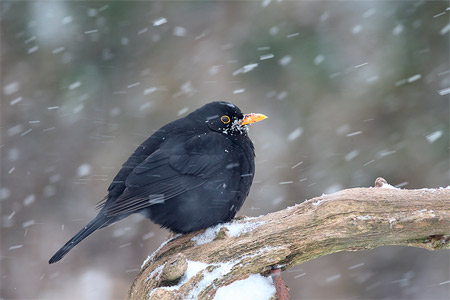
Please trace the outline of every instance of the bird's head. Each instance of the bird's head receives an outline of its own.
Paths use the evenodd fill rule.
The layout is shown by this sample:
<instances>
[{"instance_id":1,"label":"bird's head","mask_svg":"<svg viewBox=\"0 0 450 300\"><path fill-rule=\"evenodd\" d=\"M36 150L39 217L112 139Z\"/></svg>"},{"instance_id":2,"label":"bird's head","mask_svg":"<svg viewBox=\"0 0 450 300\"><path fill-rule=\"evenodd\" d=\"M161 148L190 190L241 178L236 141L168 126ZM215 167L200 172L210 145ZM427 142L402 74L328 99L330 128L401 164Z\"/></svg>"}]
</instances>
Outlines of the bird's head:
<instances>
[{"instance_id":1,"label":"bird's head","mask_svg":"<svg viewBox=\"0 0 450 300\"><path fill-rule=\"evenodd\" d=\"M248 125L252 123L258 122L267 118L265 115L256 113L244 114L241 111L238 107L231 103L222 101L220 102L213 102L205 105L197 110L196 112L201 114L204 118L204 121L211 130L231 135L242 134L247 134L248 130Z\"/></svg>"}]
</instances>

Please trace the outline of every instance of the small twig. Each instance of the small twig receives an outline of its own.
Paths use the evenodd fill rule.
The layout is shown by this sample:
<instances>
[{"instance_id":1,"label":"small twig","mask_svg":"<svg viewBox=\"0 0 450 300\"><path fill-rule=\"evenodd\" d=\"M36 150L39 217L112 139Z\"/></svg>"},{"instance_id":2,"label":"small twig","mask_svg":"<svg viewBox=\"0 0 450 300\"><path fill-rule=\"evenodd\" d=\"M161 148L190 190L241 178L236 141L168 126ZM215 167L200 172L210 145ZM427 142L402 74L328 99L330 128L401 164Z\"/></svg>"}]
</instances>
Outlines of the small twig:
<instances>
[{"instance_id":1,"label":"small twig","mask_svg":"<svg viewBox=\"0 0 450 300\"><path fill-rule=\"evenodd\" d=\"M281 269L273 269L271 272L271 276L273 279L276 290L277 298L277 300L290 300L290 297L288 289L285 283L281 273Z\"/></svg>"}]
</instances>

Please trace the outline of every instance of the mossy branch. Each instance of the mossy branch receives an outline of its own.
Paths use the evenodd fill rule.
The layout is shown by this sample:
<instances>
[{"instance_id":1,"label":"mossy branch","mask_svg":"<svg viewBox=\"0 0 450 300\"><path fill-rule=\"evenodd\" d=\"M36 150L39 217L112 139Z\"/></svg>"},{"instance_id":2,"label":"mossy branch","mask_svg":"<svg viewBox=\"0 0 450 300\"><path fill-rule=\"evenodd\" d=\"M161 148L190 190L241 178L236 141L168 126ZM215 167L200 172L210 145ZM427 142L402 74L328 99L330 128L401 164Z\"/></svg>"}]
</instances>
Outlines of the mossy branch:
<instances>
[{"instance_id":1,"label":"mossy branch","mask_svg":"<svg viewBox=\"0 0 450 300\"><path fill-rule=\"evenodd\" d=\"M156 251L141 269L128 293L128 299L185 299L191 297L201 299L212 299L218 288L259 273L266 275L274 268L288 269L294 266L318 257L341 251L355 251L390 245L398 245L424 248L429 250L450 249L450 188L410 190L391 188L379 177L375 185L383 188L353 188L314 198L292 207L255 218L242 218L221 226L216 226L215 238L210 242L201 244L192 239L205 234L205 230L189 234L174 237ZM186 260L205 263L209 266L190 278L183 276L188 264ZM226 263L229 267L211 280L214 270L217 270ZM241 233L230 232L231 228L242 228ZM165 287L176 284L171 290Z\"/></svg>"}]
</instances>

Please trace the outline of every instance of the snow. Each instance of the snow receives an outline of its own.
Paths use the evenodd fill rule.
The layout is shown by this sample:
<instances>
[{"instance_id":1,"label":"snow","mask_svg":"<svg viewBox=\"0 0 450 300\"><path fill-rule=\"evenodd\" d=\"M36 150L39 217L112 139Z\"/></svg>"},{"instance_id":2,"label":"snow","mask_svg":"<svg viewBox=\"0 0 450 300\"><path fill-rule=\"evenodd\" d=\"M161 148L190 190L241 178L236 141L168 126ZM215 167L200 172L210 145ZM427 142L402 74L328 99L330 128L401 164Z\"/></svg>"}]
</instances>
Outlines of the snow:
<instances>
[{"instance_id":1,"label":"snow","mask_svg":"<svg viewBox=\"0 0 450 300\"><path fill-rule=\"evenodd\" d=\"M443 35L447 34L450 30L450 23L448 24L440 30L440 34Z\"/></svg>"},{"instance_id":2,"label":"snow","mask_svg":"<svg viewBox=\"0 0 450 300\"><path fill-rule=\"evenodd\" d=\"M204 272L203 279L199 282L195 288L193 288L187 297L187 299L192 300L198 299L198 294L202 291L208 286L213 283L213 281L219 278L224 276L230 272L233 266L233 263L229 262L230 263L225 263L217 265L216 264L217 267L210 272Z\"/></svg>"},{"instance_id":3,"label":"snow","mask_svg":"<svg viewBox=\"0 0 450 300\"><path fill-rule=\"evenodd\" d=\"M188 112L189 108L187 107L183 107L185 108L180 109L177 114L177 116L180 116Z\"/></svg>"},{"instance_id":4,"label":"snow","mask_svg":"<svg viewBox=\"0 0 450 300\"><path fill-rule=\"evenodd\" d=\"M151 238L155 236L155 234L152 230L151 232L149 232L145 234L142 236L142 240L146 240Z\"/></svg>"},{"instance_id":5,"label":"snow","mask_svg":"<svg viewBox=\"0 0 450 300\"><path fill-rule=\"evenodd\" d=\"M90 34L98 32L98 29L92 29L94 30L89 30L84 32L84 34Z\"/></svg>"},{"instance_id":6,"label":"snow","mask_svg":"<svg viewBox=\"0 0 450 300\"><path fill-rule=\"evenodd\" d=\"M345 155L345 159L346 161L350 161L359 155L360 152L358 150L354 150Z\"/></svg>"},{"instance_id":7,"label":"snow","mask_svg":"<svg viewBox=\"0 0 450 300\"><path fill-rule=\"evenodd\" d=\"M222 228L226 228L228 230L227 235L230 237L237 237L243 234L251 231L255 229L264 224L264 222L259 222L251 221L249 222L234 222L222 224L217 225L209 228L202 234L196 236L191 239L193 241L198 245L206 244L214 240L219 232ZM248 218L245 220L250 220L253 218Z\"/></svg>"},{"instance_id":8,"label":"snow","mask_svg":"<svg viewBox=\"0 0 450 300\"><path fill-rule=\"evenodd\" d=\"M291 169L293 169L297 167L302 164L303 164L303 161L300 162L292 166Z\"/></svg>"},{"instance_id":9,"label":"snow","mask_svg":"<svg viewBox=\"0 0 450 300\"><path fill-rule=\"evenodd\" d=\"M252 64L248 64L239 69L235 71L234 71L232 75L235 76L242 73L246 73L251 71L255 69L258 65L258 63L250 63Z\"/></svg>"},{"instance_id":10,"label":"snow","mask_svg":"<svg viewBox=\"0 0 450 300\"><path fill-rule=\"evenodd\" d=\"M180 37L182 37L186 36L187 32L187 29L183 27L177 26L175 27L174 27L173 31L173 35Z\"/></svg>"},{"instance_id":11,"label":"snow","mask_svg":"<svg viewBox=\"0 0 450 300\"><path fill-rule=\"evenodd\" d=\"M78 177L81 177L89 175L91 173L91 169L92 169L90 164L83 164L79 166L77 172Z\"/></svg>"},{"instance_id":12,"label":"snow","mask_svg":"<svg viewBox=\"0 0 450 300\"><path fill-rule=\"evenodd\" d=\"M264 224L264 222L255 222L251 221L253 222L237 223L232 223L225 226L228 230L227 235L231 237L237 237L241 235L242 234L252 231L257 228Z\"/></svg>"},{"instance_id":13,"label":"snow","mask_svg":"<svg viewBox=\"0 0 450 300\"><path fill-rule=\"evenodd\" d=\"M413 83L412 82L416 81L421 78L421 75L420 74L416 74L412 76L407 79L408 84L409 83Z\"/></svg>"},{"instance_id":14,"label":"snow","mask_svg":"<svg viewBox=\"0 0 450 300\"><path fill-rule=\"evenodd\" d=\"M440 138L441 138L442 134L442 131L440 130L438 131L436 131L426 136L427 141L431 144L432 143L433 143Z\"/></svg>"},{"instance_id":15,"label":"snow","mask_svg":"<svg viewBox=\"0 0 450 300\"><path fill-rule=\"evenodd\" d=\"M53 54L57 54L65 50L65 48L63 47L59 47L57 48L56 48L53 50L52 51Z\"/></svg>"},{"instance_id":16,"label":"snow","mask_svg":"<svg viewBox=\"0 0 450 300\"><path fill-rule=\"evenodd\" d=\"M362 134L362 131L355 131L357 132L353 132L345 135L348 137L356 136L357 135Z\"/></svg>"},{"instance_id":17,"label":"snow","mask_svg":"<svg viewBox=\"0 0 450 300\"><path fill-rule=\"evenodd\" d=\"M358 24L359 25L357 25L352 28L352 32L353 34L357 34L361 32L362 30L362 26Z\"/></svg>"},{"instance_id":18,"label":"snow","mask_svg":"<svg viewBox=\"0 0 450 300\"><path fill-rule=\"evenodd\" d=\"M292 57L288 55L283 57L279 60L280 65L285 66L289 64L292 60Z\"/></svg>"},{"instance_id":19,"label":"snow","mask_svg":"<svg viewBox=\"0 0 450 300\"><path fill-rule=\"evenodd\" d=\"M269 54L261 55L260 58L261 61L264 60L270 59L274 57L274 54L272 53Z\"/></svg>"},{"instance_id":20,"label":"snow","mask_svg":"<svg viewBox=\"0 0 450 300\"><path fill-rule=\"evenodd\" d=\"M32 218L32 220L27 221L22 224L22 228L26 228L35 224L35 222Z\"/></svg>"},{"instance_id":21,"label":"snow","mask_svg":"<svg viewBox=\"0 0 450 300\"><path fill-rule=\"evenodd\" d=\"M37 46L38 45L34 46L28 49L28 54L30 54L35 52L40 48Z\"/></svg>"},{"instance_id":22,"label":"snow","mask_svg":"<svg viewBox=\"0 0 450 300\"><path fill-rule=\"evenodd\" d=\"M289 134L287 138L289 142L290 141L293 141L298 138L300 137L303 132L303 129L300 127L297 128Z\"/></svg>"},{"instance_id":23,"label":"snow","mask_svg":"<svg viewBox=\"0 0 450 300\"><path fill-rule=\"evenodd\" d=\"M72 22L72 18L71 16L68 16L64 17L61 21L61 22L63 25L68 24Z\"/></svg>"},{"instance_id":24,"label":"snow","mask_svg":"<svg viewBox=\"0 0 450 300\"><path fill-rule=\"evenodd\" d=\"M9 250L13 250L18 249L23 247L23 245L17 245L9 247Z\"/></svg>"},{"instance_id":25,"label":"snow","mask_svg":"<svg viewBox=\"0 0 450 300\"><path fill-rule=\"evenodd\" d=\"M380 188L394 189L398 189L397 188L387 183L383 183L383 184Z\"/></svg>"},{"instance_id":26,"label":"snow","mask_svg":"<svg viewBox=\"0 0 450 300\"><path fill-rule=\"evenodd\" d=\"M188 265L186 270L182 277L180 282L177 286L181 286L185 283L189 281L189 280L200 272L204 270L208 265L208 264L200 262L187 260Z\"/></svg>"},{"instance_id":27,"label":"snow","mask_svg":"<svg viewBox=\"0 0 450 300\"><path fill-rule=\"evenodd\" d=\"M326 277L326 282L329 283L341 278L341 274L338 274L331 276L327 278Z\"/></svg>"},{"instance_id":28,"label":"snow","mask_svg":"<svg viewBox=\"0 0 450 300\"><path fill-rule=\"evenodd\" d=\"M18 103L24 99L21 97L19 97L15 99L11 101L10 100L10 105L14 105Z\"/></svg>"},{"instance_id":29,"label":"snow","mask_svg":"<svg viewBox=\"0 0 450 300\"><path fill-rule=\"evenodd\" d=\"M138 30L137 34L140 35L148 31L148 28L146 27L144 28L143 28L139 30Z\"/></svg>"},{"instance_id":30,"label":"snow","mask_svg":"<svg viewBox=\"0 0 450 300\"><path fill-rule=\"evenodd\" d=\"M402 24L398 24L393 30L392 32L393 34L394 35L396 36L399 35L402 31L403 33L404 27Z\"/></svg>"},{"instance_id":31,"label":"snow","mask_svg":"<svg viewBox=\"0 0 450 300\"><path fill-rule=\"evenodd\" d=\"M171 238L167 240L160 245L157 250L154 251L152 255L148 256L147 259L145 259L141 266L141 270L143 268L148 261L152 261L154 257L159 251L161 249L168 243L173 240L180 236L182 234L176 234Z\"/></svg>"},{"instance_id":32,"label":"snow","mask_svg":"<svg viewBox=\"0 0 450 300\"><path fill-rule=\"evenodd\" d=\"M347 268L350 270L361 267L365 265L365 263L358 263L360 264L353 265Z\"/></svg>"},{"instance_id":33,"label":"snow","mask_svg":"<svg viewBox=\"0 0 450 300\"><path fill-rule=\"evenodd\" d=\"M442 95L446 95L450 93L450 87L448 88L446 88L438 91L439 95L444 96Z\"/></svg>"},{"instance_id":34,"label":"snow","mask_svg":"<svg viewBox=\"0 0 450 300\"><path fill-rule=\"evenodd\" d=\"M295 33L294 33L287 35L287 38L290 38L298 36L300 34L297 32Z\"/></svg>"},{"instance_id":35,"label":"snow","mask_svg":"<svg viewBox=\"0 0 450 300\"><path fill-rule=\"evenodd\" d=\"M319 55L315 57L314 62L315 65L317 65L321 64L324 60L324 56L321 54L319 54Z\"/></svg>"},{"instance_id":36,"label":"snow","mask_svg":"<svg viewBox=\"0 0 450 300\"><path fill-rule=\"evenodd\" d=\"M236 300L268 300L272 298L275 294L276 290L273 284L272 278L268 277L264 277L259 274L251 274L247 279L236 281L227 286L222 287L217 290L214 300L227 300L231 299Z\"/></svg>"},{"instance_id":37,"label":"snow","mask_svg":"<svg viewBox=\"0 0 450 300\"><path fill-rule=\"evenodd\" d=\"M35 200L35 195L33 194L31 194L25 198L23 202L24 206L28 206L32 204Z\"/></svg>"},{"instance_id":38,"label":"snow","mask_svg":"<svg viewBox=\"0 0 450 300\"><path fill-rule=\"evenodd\" d=\"M358 68L368 65L368 62L364 62L366 63L362 63L353 67L356 68L354 69Z\"/></svg>"},{"instance_id":39,"label":"snow","mask_svg":"<svg viewBox=\"0 0 450 300\"><path fill-rule=\"evenodd\" d=\"M163 17L158 19L154 21L153 22L153 26L155 26L156 27L164 24L167 23L167 19Z\"/></svg>"}]
</instances>

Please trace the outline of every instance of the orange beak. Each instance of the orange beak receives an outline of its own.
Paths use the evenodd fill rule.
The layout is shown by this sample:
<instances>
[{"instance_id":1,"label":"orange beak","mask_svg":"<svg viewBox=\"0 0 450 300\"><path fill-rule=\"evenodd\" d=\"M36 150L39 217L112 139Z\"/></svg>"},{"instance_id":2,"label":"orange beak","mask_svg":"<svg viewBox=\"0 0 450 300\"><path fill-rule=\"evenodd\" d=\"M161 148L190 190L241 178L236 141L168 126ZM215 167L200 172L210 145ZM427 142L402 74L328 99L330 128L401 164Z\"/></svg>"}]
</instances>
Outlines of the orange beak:
<instances>
[{"instance_id":1,"label":"orange beak","mask_svg":"<svg viewBox=\"0 0 450 300\"><path fill-rule=\"evenodd\" d=\"M244 118L238 123L241 125L246 125L257 122L261 121L267 118L267 116L263 114L255 113L250 113L248 114L244 114Z\"/></svg>"}]
</instances>

